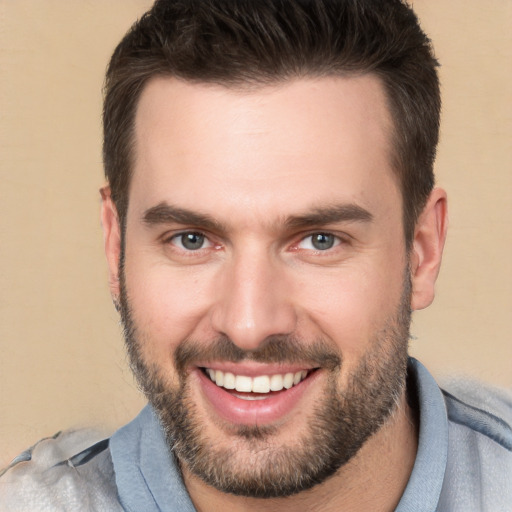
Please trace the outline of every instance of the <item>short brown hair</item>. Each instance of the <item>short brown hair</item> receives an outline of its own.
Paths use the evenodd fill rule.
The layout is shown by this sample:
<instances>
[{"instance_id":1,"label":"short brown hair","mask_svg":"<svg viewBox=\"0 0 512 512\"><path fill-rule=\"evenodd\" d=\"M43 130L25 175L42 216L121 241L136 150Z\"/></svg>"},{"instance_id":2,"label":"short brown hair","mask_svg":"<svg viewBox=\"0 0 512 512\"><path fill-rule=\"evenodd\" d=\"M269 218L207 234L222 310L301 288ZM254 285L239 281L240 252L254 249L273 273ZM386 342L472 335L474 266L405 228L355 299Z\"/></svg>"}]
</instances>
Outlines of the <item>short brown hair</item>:
<instances>
[{"instance_id":1,"label":"short brown hair","mask_svg":"<svg viewBox=\"0 0 512 512\"><path fill-rule=\"evenodd\" d=\"M437 65L429 39L421 29L413 10L402 0L157 0L150 11L134 24L114 51L106 75L103 121L104 131L103 151L105 171L123 227L126 215L133 156L134 119L140 94L148 80L156 76L171 76L192 82L204 82L236 87L267 85L299 77L348 76L352 74L371 73L379 77L384 85L394 123L393 144L393 166L398 176L403 198L404 227L407 241L411 241L416 221L434 185L433 167L439 131L440 99Z\"/></svg>"}]
</instances>

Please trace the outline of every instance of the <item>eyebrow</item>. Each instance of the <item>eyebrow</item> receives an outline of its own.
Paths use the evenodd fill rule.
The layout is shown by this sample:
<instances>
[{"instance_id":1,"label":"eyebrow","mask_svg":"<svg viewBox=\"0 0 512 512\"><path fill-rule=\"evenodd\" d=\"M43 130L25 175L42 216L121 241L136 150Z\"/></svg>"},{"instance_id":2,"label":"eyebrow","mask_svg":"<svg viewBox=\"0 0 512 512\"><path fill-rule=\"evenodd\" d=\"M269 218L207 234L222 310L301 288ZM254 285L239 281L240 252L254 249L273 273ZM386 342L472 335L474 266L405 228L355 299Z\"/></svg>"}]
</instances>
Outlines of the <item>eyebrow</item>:
<instances>
[{"instance_id":1,"label":"eyebrow","mask_svg":"<svg viewBox=\"0 0 512 512\"><path fill-rule=\"evenodd\" d=\"M150 226L173 223L187 225L194 225L208 230L226 232L225 226L207 214L203 214L170 205L165 202L163 202L146 210L142 217L143 223Z\"/></svg>"},{"instance_id":2,"label":"eyebrow","mask_svg":"<svg viewBox=\"0 0 512 512\"><path fill-rule=\"evenodd\" d=\"M368 223L373 220L373 215L367 210L356 204L349 203L322 207L318 207L303 215L292 216L286 220L286 225L290 228L304 228L336 223L343 222L361 222Z\"/></svg>"},{"instance_id":3,"label":"eyebrow","mask_svg":"<svg viewBox=\"0 0 512 512\"><path fill-rule=\"evenodd\" d=\"M315 208L304 214L294 215L286 218L284 223L286 227L290 229L305 228L342 222L372 222L373 216L369 211L358 205L350 203ZM146 210L143 214L142 219L144 224L151 226L174 223L178 224L195 226L205 229L218 232L227 232L228 230L226 226L207 214L203 214L186 209L170 205L165 202L163 202Z\"/></svg>"}]
</instances>

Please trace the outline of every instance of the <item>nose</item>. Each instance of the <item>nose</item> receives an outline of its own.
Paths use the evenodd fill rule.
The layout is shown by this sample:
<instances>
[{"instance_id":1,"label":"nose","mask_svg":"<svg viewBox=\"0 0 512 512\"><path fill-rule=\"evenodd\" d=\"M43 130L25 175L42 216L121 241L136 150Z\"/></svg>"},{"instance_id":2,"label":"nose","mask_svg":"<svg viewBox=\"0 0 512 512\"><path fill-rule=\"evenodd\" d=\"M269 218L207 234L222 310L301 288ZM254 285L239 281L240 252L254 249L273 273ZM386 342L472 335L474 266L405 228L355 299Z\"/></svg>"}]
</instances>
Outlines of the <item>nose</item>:
<instances>
[{"instance_id":1,"label":"nose","mask_svg":"<svg viewBox=\"0 0 512 512\"><path fill-rule=\"evenodd\" d=\"M243 254L237 255L223 270L216 287L216 298L211 317L212 327L218 333L226 336L241 349L248 351L254 351L261 347L270 336L289 334L295 330L296 322L296 313L291 298L285 270L280 263L273 261L272 257L264 252L259 254L255 251L246 250Z\"/></svg>"}]
</instances>

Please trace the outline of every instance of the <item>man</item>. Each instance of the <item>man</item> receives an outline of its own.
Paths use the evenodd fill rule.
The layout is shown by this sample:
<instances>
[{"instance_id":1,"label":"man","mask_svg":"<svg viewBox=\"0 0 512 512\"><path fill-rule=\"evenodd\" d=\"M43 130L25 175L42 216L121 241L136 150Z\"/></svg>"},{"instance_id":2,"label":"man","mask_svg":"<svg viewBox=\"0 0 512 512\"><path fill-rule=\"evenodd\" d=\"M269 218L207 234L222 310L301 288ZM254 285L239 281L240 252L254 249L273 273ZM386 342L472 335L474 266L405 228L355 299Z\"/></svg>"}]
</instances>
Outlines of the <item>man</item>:
<instances>
[{"instance_id":1,"label":"man","mask_svg":"<svg viewBox=\"0 0 512 512\"><path fill-rule=\"evenodd\" d=\"M464 399L441 390L424 367L407 356L411 311L427 307L432 301L447 228L446 193L434 187L433 166L438 135L440 102L435 57L410 8L399 0L161 1L129 31L114 53L107 73L104 113L104 160L108 184L102 190L102 219L113 300L121 315L133 370L150 403L135 420L108 438L83 449L80 434L62 434L27 451L2 475L1 501L7 510L166 510L443 511L509 510L512 505L512 430L504 417L510 414L511 398L477 389Z\"/></svg>"}]
</instances>

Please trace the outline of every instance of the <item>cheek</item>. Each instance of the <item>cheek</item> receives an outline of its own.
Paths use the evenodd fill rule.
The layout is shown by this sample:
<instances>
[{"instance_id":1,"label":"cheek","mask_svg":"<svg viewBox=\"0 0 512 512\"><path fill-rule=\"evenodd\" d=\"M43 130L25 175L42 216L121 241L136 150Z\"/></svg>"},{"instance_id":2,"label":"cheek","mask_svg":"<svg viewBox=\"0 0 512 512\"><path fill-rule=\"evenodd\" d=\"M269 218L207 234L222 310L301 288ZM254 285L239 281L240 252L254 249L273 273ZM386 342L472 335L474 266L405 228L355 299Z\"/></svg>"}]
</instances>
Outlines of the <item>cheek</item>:
<instances>
[{"instance_id":1,"label":"cheek","mask_svg":"<svg viewBox=\"0 0 512 512\"><path fill-rule=\"evenodd\" d=\"M156 357L173 352L176 346L186 338L197 336L203 324L208 308L207 297L211 296L212 291L211 280L197 271L191 270L178 270L165 264L131 260L127 256L126 267L126 287L132 310L132 316L138 330L146 345L145 349L152 352Z\"/></svg>"},{"instance_id":2,"label":"cheek","mask_svg":"<svg viewBox=\"0 0 512 512\"><path fill-rule=\"evenodd\" d=\"M356 268L345 268L329 275L318 275L309 282L303 282L301 288L303 311L307 312L310 323L314 325L326 336L334 342L342 353L345 361L356 360L365 352L377 333L383 329L396 314L402 295L404 261L400 257L399 264L379 266L371 265L360 265Z\"/></svg>"}]
</instances>

